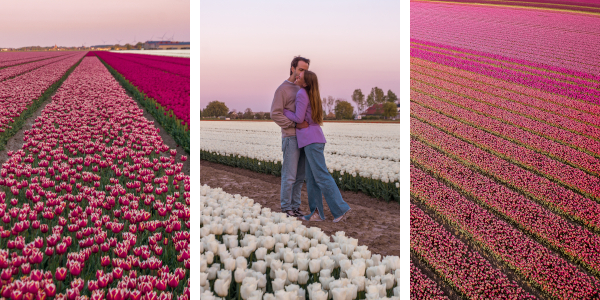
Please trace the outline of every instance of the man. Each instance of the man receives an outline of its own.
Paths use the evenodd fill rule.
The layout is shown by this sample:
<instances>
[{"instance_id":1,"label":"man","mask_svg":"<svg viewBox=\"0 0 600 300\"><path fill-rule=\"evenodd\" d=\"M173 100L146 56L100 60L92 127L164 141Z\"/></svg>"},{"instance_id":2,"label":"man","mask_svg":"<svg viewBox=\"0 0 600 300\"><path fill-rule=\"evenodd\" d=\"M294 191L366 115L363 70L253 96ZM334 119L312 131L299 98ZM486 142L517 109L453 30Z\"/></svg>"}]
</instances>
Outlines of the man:
<instances>
[{"instance_id":1,"label":"man","mask_svg":"<svg viewBox=\"0 0 600 300\"><path fill-rule=\"evenodd\" d=\"M282 211L292 217L302 217L303 213L300 210L301 198L301 191L305 176L305 155L303 149L299 149L296 137L296 128L305 128L309 126L305 120L303 123L297 124L286 117L283 113L284 108L289 110L295 112L295 104L296 94L300 88L293 82L303 75L304 71L308 69L311 60L298 56L292 60L290 70L290 77L281 84L277 89L275 93L270 112L272 120L281 127L282 137L282 144L283 158L281 180L281 191L280 198Z\"/></svg>"}]
</instances>

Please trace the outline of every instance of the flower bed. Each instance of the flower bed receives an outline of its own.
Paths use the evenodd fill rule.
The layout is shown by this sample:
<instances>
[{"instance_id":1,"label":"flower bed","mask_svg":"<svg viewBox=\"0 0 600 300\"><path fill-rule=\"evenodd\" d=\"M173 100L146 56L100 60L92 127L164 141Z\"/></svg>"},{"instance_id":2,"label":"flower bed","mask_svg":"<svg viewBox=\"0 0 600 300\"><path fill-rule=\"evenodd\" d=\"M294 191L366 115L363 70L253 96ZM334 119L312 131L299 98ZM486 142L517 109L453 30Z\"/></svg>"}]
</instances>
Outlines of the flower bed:
<instances>
[{"instance_id":1,"label":"flower bed","mask_svg":"<svg viewBox=\"0 0 600 300\"><path fill-rule=\"evenodd\" d=\"M9 159L0 170L0 212L3 224L0 234L0 260L1 296L13 299L55 298L60 299L149 299L166 298L189 299L189 217L189 177L181 173L182 163L177 163L172 150L162 142L151 122L145 119L142 112L96 57L86 57L62 85L34 123L32 129L25 132L24 144L21 150L9 153Z\"/></svg>"},{"instance_id":2,"label":"flower bed","mask_svg":"<svg viewBox=\"0 0 600 300\"><path fill-rule=\"evenodd\" d=\"M327 237L318 227L304 227L298 219L288 217L283 213L275 213L246 197L228 194L219 188L214 189L205 185L200 188L200 207L202 214L200 221L200 272L200 286L202 299L214 299L219 296L228 299L322 299L390 299L399 299L399 257L373 254L364 246L358 246L358 240L346 237L343 231Z\"/></svg>"}]
</instances>

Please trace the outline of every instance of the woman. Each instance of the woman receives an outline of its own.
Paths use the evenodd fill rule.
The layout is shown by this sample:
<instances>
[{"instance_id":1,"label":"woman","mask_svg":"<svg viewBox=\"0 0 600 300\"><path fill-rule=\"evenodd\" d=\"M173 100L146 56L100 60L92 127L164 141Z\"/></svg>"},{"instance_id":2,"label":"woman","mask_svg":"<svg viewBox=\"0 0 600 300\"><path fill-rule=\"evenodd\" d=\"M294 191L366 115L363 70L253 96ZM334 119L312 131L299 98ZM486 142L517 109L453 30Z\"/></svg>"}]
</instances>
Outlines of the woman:
<instances>
[{"instance_id":1,"label":"woman","mask_svg":"<svg viewBox=\"0 0 600 300\"><path fill-rule=\"evenodd\" d=\"M303 76L300 76L294 83L301 87L296 96L296 109L295 113L288 110L284 110L285 116L296 123L301 123L306 120L309 124L308 128L300 129L296 129L296 134L299 148L303 148L306 158L305 169L306 167L305 175L307 186L310 214L302 217L304 220L315 221L321 221L325 220L322 197L324 196L330 210L334 218L333 222L338 222L345 219L351 209L347 203L343 200L340 192L334 180L327 169L324 156L324 148L326 141L322 130L320 126L323 124L323 112L317 77L315 73L310 71L305 71Z\"/></svg>"}]
</instances>

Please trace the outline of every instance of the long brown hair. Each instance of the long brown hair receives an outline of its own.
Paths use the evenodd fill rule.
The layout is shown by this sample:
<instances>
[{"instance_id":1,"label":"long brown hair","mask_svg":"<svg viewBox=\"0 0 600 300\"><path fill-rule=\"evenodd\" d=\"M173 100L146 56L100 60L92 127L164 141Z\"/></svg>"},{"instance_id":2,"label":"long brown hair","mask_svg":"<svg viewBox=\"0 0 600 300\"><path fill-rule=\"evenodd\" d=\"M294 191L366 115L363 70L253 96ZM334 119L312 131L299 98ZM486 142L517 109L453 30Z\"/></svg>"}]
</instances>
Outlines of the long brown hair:
<instances>
[{"instance_id":1,"label":"long brown hair","mask_svg":"<svg viewBox=\"0 0 600 300\"><path fill-rule=\"evenodd\" d=\"M308 93L311 110L311 116L314 122L320 125L323 125L323 114L322 103L320 95L318 83L318 79L315 73L311 71L306 70L304 73L304 80L306 84L304 88Z\"/></svg>"}]
</instances>

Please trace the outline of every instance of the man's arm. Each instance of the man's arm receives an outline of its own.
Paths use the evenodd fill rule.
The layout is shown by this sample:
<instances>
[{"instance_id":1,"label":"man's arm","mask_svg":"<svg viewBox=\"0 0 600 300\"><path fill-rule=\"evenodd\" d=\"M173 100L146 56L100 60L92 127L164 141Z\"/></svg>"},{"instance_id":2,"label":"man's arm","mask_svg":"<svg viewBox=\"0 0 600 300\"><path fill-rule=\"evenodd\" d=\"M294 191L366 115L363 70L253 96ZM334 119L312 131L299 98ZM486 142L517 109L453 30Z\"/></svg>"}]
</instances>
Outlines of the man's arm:
<instances>
[{"instance_id":1,"label":"man's arm","mask_svg":"<svg viewBox=\"0 0 600 300\"><path fill-rule=\"evenodd\" d=\"M271 108L271 118L276 124L282 128L294 128L296 124L285 116L283 112L285 100L284 101L285 95L282 89L277 89L275 93Z\"/></svg>"}]
</instances>

